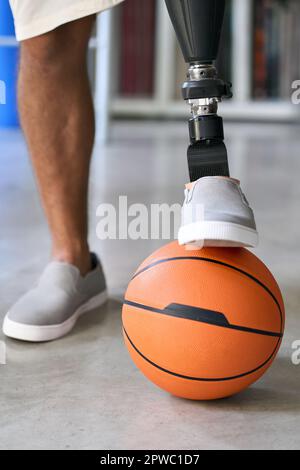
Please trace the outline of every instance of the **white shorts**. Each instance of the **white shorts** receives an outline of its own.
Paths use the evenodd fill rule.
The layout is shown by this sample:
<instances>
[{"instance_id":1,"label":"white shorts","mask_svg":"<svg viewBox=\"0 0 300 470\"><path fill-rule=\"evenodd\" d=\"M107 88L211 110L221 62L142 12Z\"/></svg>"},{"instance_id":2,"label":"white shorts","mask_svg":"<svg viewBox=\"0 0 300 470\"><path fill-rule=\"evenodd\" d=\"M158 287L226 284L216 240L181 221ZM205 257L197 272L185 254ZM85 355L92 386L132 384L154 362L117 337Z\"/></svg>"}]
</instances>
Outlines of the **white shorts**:
<instances>
[{"instance_id":1,"label":"white shorts","mask_svg":"<svg viewBox=\"0 0 300 470\"><path fill-rule=\"evenodd\" d=\"M43 34L52 30L65 23L87 16L98 13L104 10L113 7L124 0L10 0L10 2L14 17L17 40L25 40Z\"/></svg>"}]
</instances>

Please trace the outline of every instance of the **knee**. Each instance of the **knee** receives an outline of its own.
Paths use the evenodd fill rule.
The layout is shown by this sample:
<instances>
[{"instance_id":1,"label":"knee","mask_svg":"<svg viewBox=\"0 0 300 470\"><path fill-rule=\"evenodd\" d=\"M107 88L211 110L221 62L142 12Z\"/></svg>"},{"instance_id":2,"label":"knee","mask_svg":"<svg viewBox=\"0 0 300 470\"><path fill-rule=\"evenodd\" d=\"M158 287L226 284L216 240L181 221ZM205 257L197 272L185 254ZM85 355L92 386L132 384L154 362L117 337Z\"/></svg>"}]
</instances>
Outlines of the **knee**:
<instances>
[{"instance_id":1,"label":"knee","mask_svg":"<svg viewBox=\"0 0 300 470\"><path fill-rule=\"evenodd\" d=\"M63 28L58 28L58 29L42 35L23 41L21 45L21 60L20 58L21 67L30 67L31 70L35 70L40 72L55 73L61 71L67 72L68 68L72 70L77 67L80 67L85 61L87 44L83 44L83 41L74 41L71 35Z\"/></svg>"},{"instance_id":2,"label":"knee","mask_svg":"<svg viewBox=\"0 0 300 470\"><path fill-rule=\"evenodd\" d=\"M44 68L48 68L52 66L58 65L62 58L62 52L59 46L58 36L54 30L53 32L49 33L26 40L22 42L21 47L21 64L25 66L36 67L43 69Z\"/></svg>"}]
</instances>

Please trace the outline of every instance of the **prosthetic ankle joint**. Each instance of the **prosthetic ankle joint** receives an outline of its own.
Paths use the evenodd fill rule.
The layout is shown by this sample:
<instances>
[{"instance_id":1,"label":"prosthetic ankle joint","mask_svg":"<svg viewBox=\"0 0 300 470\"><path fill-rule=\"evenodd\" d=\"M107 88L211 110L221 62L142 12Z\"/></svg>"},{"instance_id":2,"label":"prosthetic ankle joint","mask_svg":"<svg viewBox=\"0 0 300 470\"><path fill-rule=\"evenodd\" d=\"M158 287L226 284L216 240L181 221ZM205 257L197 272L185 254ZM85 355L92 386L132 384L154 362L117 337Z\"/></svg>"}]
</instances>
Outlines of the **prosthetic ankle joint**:
<instances>
[{"instance_id":1,"label":"prosthetic ankle joint","mask_svg":"<svg viewBox=\"0 0 300 470\"><path fill-rule=\"evenodd\" d=\"M183 98L190 104L192 117L189 121L190 145L188 149L188 162L191 182L201 177L218 175L229 176L229 172L227 152L224 142L223 119L217 115L218 109L218 104L223 98L232 98L231 88L231 84L225 82L217 77L216 68L211 64L191 63L189 69L188 76L188 80L183 83L182 90Z\"/></svg>"},{"instance_id":2,"label":"prosthetic ankle joint","mask_svg":"<svg viewBox=\"0 0 300 470\"><path fill-rule=\"evenodd\" d=\"M183 98L190 103L192 116L189 123L190 138L191 142L188 151L188 162L191 181L194 181L201 177L206 176L220 175L229 176L227 153L224 143L223 123L222 118L217 115L218 104L222 99L231 97L231 85L217 78L217 72L213 65L218 53L225 10L225 0L165 0L185 61L189 66L188 79L183 85Z\"/></svg>"}]
</instances>

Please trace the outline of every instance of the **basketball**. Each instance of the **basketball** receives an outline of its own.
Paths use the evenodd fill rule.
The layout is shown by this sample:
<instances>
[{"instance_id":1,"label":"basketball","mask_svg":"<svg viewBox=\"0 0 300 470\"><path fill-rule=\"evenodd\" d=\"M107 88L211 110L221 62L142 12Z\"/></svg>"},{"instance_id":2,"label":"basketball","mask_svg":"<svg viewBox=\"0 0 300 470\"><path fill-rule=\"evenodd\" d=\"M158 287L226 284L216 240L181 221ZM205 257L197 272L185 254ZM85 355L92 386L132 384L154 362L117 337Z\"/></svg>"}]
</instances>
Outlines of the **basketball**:
<instances>
[{"instance_id":1,"label":"basketball","mask_svg":"<svg viewBox=\"0 0 300 470\"><path fill-rule=\"evenodd\" d=\"M245 389L259 379L271 365L280 347L283 335L285 318L283 299L279 288L273 276L264 263L248 250L233 248L207 248L195 251L189 251L174 242L159 249L144 261L132 278L125 296L122 315L124 339L132 359L141 372L156 385L175 396L196 400L213 400L233 395Z\"/></svg>"}]
</instances>

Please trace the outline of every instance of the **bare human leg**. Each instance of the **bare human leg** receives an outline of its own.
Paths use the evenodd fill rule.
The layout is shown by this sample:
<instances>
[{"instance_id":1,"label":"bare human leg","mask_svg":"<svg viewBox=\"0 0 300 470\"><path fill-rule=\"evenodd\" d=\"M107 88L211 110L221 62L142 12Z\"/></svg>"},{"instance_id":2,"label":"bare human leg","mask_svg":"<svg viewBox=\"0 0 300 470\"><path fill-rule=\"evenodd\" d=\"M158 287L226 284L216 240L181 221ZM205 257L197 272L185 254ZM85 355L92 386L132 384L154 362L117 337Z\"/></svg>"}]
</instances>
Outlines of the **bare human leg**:
<instances>
[{"instance_id":1,"label":"bare human leg","mask_svg":"<svg viewBox=\"0 0 300 470\"><path fill-rule=\"evenodd\" d=\"M90 16L62 26L48 33L22 42L21 47L19 82L19 107L22 125L28 146L44 208L51 234L53 259L77 265L83 275L91 269L91 263L88 242L87 198L90 161L94 138L94 112L86 64L86 56L89 39L94 22L94 16Z\"/></svg>"}]
</instances>

